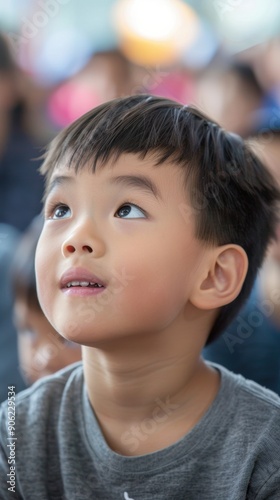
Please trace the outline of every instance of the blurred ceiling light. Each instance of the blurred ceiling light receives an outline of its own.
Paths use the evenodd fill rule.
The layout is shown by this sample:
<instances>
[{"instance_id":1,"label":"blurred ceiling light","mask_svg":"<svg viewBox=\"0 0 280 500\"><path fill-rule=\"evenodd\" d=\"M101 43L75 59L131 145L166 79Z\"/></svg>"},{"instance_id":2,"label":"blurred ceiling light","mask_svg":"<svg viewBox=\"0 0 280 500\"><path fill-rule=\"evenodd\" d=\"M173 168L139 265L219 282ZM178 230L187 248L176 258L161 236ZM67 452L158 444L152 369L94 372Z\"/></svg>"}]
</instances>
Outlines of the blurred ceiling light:
<instances>
[{"instance_id":1,"label":"blurred ceiling light","mask_svg":"<svg viewBox=\"0 0 280 500\"><path fill-rule=\"evenodd\" d=\"M124 54L133 62L140 65L170 64L176 61L187 47L192 43L196 36L199 25L199 20L195 12L187 5L180 0L119 0L116 5L113 11L113 17L121 48Z\"/></svg>"},{"instance_id":2,"label":"blurred ceiling light","mask_svg":"<svg viewBox=\"0 0 280 500\"><path fill-rule=\"evenodd\" d=\"M216 9L216 28L229 49L236 51L244 50L257 44L262 43L279 33L280 9L280 4L279 0L247 0L234 0L236 1L219 2L220 7Z\"/></svg>"},{"instance_id":3,"label":"blurred ceiling light","mask_svg":"<svg viewBox=\"0 0 280 500\"><path fill-rule=\"evenodd\" d=\"M36 43L29 43L28 49L20 54L19 63L22 68L32 74L35 79L42 85L51 85L56 84L62 80L71 76L80 70L87 62L91 55L91 47L88 41L81 32L78 32L71 28L59 31L50 33L49 32L48 37L36 37ZM24 45L21 49L25 49Z\"/></svg>"},{"instance_id":4,"label":"blurred ceiling light","mask_svg":"<svg viewBox=\"0 0 280 500\"><path fill-rule=\"evenodd\" d=\"M201 69L209 64L214 57L217 52L218 48L218 40L215 34L205 22L201 22L199 31L195 39L191 45L184 52L182 60L185 66L191 69Z\"/></svg>"}]
</instances>

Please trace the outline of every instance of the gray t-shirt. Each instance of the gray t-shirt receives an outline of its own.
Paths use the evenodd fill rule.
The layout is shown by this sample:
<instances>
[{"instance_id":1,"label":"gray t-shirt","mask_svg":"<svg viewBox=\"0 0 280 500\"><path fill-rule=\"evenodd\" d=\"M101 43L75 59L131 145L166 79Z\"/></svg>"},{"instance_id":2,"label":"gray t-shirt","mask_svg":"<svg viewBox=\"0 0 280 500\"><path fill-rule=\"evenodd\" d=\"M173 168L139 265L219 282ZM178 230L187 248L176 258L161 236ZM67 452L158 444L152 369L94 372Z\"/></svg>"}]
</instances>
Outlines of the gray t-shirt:
<instances>
[{"instance_id":1,"label":"gray t-shirt","mask_svg":"<svg viewBox=\"0 0 280 500\"><path fill-rule=\"evenodd\" d=\"M78 362L52 376L43 379L18 395L16 403L15 436L17 440L12 441L7 424L7 403L2 403L0 418L1 429L0 452L0 499L21 498L28 500L62 499L73 500L160 500L164 499L185 500L249 500L280 499L280 399L273 393L217 365L213 365L221 372L221 387L215 400L207 412L192 430L171 446L150 454L130 457L117 454L110 449L104 439L88 399L84 383L82 365ZM141 433L130 433L126 437L131 446L137 446L137 439L148 439L156 423L156 415L162 417L170 411L167 401L156 401L161 410L153 412L154 418L140 426ZM15 453L16 472L10 469ZM12 486L16 478L15 494L7 489ZM14 447L7 447L8 443L15 443Z\"/></svg>"}]
</instances>

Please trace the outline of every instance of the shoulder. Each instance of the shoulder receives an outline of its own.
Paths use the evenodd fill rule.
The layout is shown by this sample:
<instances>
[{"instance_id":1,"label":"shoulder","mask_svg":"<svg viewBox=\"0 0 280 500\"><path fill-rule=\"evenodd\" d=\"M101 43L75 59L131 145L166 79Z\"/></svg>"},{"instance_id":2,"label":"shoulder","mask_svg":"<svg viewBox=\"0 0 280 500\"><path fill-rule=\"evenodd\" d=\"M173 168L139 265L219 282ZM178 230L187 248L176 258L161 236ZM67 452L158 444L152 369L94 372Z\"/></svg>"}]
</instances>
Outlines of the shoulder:
<instances>
[{"instance_id":1,"label":"shoulder","mask_svg":"<svg viewBox=\"0 0 280 500\"><path fill-rule=\"evenodd\" d=\"M78 394L82 391L83 377L83 372L82 363L78 362L63 369L50 376L42 378L29 388L17 394L15 398L16 422L18 433L21 428L29 425L36 421L36 423L41 422L41 426L47 421L54 419L57 414L65 396L69 397L73 394ZM7 400L0 405L0 411L1 427L7 418Z\"/></svg>"},{"instance_id":2,"label":"shoulder","mask_svg":"<svg viewBox=\"0 0 280 500\"><path fill-rule=\"evenodd\" d=\"M231 388L231 395L239 398L245 402L248 407L250 402L261 407L266 407L276 411L276 413L280 412L280 397L274 392L266 388L251 380L245 378L241 375L236 374L216 363L209 363L221 373L222 385L227 387L228 389Z\"/></svg>"},{"instance_id":3,"label":"shoulder","mask_svg":"<svg viewBox=\"0 0 280 500\"><path fill-rule=\"evenodd\" d=\"M261 452L263 456L268 453L280 467L280 398L277 394L242 376L233 373L218 364L210 363L221 373L221 387L219 397L219 410L224 416L224 421L228 429L228 433L232 435L233 440L238 440L249 449Z\"/></svg>"},{"instance_id":4,"label":"shoulder","mask_svg":"<svg viewBox=\"0 0 280 500\"><path fill-rule=\"evenodd\" d=\"M240 375L236 375L220 365L212 363L210 364L221 373L221 386L216 407L214 425L216 432L223 436L222 443L215 444L221 452L221 446L225 456L235 463L238 471L241 463L245 477L250 478L249 490L251 494L247 498L267 498L275 486L280 489L280 399L277 394ZM257 496L260 492L265 492L266 496Z\"/></svg>"}]
</instances>

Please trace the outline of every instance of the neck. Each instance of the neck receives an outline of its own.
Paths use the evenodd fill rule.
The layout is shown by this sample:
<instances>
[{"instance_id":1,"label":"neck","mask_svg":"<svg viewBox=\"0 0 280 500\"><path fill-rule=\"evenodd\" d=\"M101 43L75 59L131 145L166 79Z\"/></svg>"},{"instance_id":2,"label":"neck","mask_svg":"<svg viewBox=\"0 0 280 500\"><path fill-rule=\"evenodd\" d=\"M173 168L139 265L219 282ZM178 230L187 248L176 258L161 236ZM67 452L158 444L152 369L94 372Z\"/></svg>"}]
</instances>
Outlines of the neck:
<instances>
[{"instance_id":1,"label":"neck","mask_svg":"<svg viewBox=\"0 0 280 500\"><path fill-rule=\"evenodd\" d=\"M89 398L106 440L111 448L125 455L148 453L169 445L179 439L197 423L215 398L219 387L219 377L217 372L204 363L200 356L204 342L203 335L197 335L194 343L194 335L187 335L185 330L170 337L170 332L162 332L158 335L119 340L103 348L83 347L85 379ZM143 434L141 441L139 431L146 425L150 425L150 429L154 428L148 439ZM132 441L127 439L131 432L138 435L137 447L132 447Z\"/></svg>"}]
</instances>

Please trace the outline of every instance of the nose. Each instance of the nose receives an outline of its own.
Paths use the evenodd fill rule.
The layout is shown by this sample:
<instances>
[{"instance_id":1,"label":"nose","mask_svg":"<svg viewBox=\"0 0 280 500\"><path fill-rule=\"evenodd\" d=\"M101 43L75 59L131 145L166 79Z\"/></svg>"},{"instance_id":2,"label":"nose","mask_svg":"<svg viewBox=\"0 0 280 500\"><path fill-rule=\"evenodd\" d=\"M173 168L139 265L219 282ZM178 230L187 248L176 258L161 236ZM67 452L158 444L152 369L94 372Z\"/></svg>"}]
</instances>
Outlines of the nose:
<instances>
[{"instance_id":1,"label":"nose","mask_svg":"<svg viewBox=\"0 0 280 500\"><path fill-rule=\"evenodd\" d=\"M100 257L104 254L105 250L105 246L104 242L101 237L97 233L96 228L92 227L94 225L87 220L79 223L65 239L62 244L62 253L64 257L68 257L74 253L89 254L87 253L93 254L94 258Z\"/></svg>"}]
</instances>

